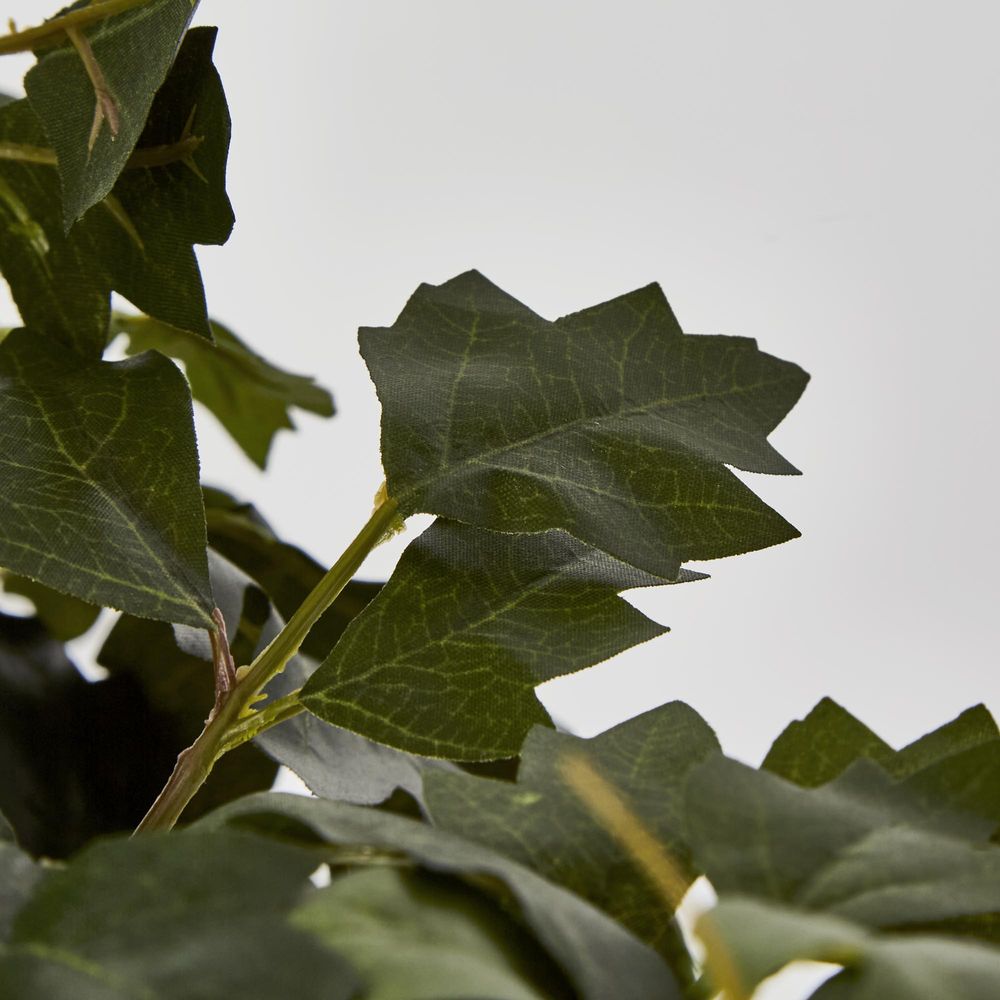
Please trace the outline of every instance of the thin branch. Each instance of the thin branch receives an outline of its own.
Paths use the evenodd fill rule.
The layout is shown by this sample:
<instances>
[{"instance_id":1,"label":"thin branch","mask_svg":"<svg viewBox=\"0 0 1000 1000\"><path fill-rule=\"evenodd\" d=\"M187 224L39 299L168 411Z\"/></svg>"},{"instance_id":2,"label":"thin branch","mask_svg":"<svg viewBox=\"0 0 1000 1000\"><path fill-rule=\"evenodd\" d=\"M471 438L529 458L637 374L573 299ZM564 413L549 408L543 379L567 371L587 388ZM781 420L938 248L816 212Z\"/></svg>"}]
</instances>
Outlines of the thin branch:
<instances>
[{"instance_id":1,"label":"thin branch","mask_svg":"<svg viewBox=\"0 0 1000 1000\"><path fill-rule=\"evenodd\" d=\"M78 29L135 7L142 6L151 0L96 0L87 6L62 14L34 27L11 33L5 36L0 36L0 55L34 50L38 48L59 43L70 29Z\"/></svg>"},{"instance_id":2,"label":"thin branch","mask_svg":"<svg viewBox=\"0 0 1000 1000\"><path fill-rule=\"evenodd\" d=\"M202 136L186 135L175 143L136 148L125 163L125 169L141 169L164 166L177 162L188 162L191 156L204 140ZM6 141L0 141L0 160L5 160L51 166L57 166L57 158L53 149Z\"/></svg>"}]
</instances>

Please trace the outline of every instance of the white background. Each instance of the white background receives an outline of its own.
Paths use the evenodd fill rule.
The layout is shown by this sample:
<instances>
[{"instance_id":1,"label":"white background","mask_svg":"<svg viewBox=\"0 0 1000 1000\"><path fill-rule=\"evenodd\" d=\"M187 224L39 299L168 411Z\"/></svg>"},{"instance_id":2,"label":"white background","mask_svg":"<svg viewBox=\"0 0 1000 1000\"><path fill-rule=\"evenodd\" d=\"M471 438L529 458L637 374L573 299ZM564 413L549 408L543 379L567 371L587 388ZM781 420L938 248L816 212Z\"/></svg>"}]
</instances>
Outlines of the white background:
<instances>
[{"instance_id":1,"label":"white background","mask_svg":"<svg viewBox=\"0 0 1000 1000\"><path fill-rule=\"evenodd\" d=\"M1000 168L998 6L994 3L864 2L506 2L234 3L203 3L196 22L220 24L217 58L234 116L229 185L238 223L228 246L199 251L211 311L267 356L318 378L335 393L340 414L330 423L303 416L299 435L280 435L266 476L259 475L204 413L199 420L204 477L253 499L286 537L331 562L365 519L380 479L377 400L354 342L358 325L389 325L419 281L437 283L473 266L541 314L554 318L658 279L687 332L753 335L767 351L803 364L814 382L771 441L804 472L803 478L743 477L803 532L803 538L768 551L708 564L711 581L634 595L640 608L673 628L672 634L541 691L549 708L566 724L588 735L669 699L687 700L717 728L726 751L756 764L779 729L828 694L895 744L907 742L980 700L1000 709L996 661L998 522L996 285ZM22 1L5 5L25 25L53 12L55 4ZM385 575L402 547L375 552L364 574ZM0 87L15 91L28 60L7 59Z\"/></svg>"}]
</instances>

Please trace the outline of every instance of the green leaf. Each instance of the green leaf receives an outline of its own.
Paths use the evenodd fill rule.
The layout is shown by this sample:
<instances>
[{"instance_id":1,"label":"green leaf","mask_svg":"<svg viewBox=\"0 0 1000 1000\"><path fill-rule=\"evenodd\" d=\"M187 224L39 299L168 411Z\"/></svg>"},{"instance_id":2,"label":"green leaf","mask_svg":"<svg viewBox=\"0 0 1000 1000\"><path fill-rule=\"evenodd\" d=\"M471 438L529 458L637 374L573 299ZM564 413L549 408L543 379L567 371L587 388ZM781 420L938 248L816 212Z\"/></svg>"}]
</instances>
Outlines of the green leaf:
<instances>
[{"instance_id":1,"label":"green leaf","mask_svg":"<svg viewBox=\"0 0 1000 1000\"><path fill-rule=\"evenodd\" d=\"M167 1000L215 1000L220 997L252 996L261 1000L345 1000L356 995L359 983L348 965L305 933L291 928L286 918L309 885L307 878L315 863L307 852L261 838L225 831L209 834L146 835L135 839L97 842L76 857L66 869L50 873L16 917L9 947L0 951L0 995L27 1000L79 1000L92 997L155 997Z\"/></svg>"},{"instance_id":2,"label":"green leaf","mask_svg":"<svg viewBox=\"0 0 1000 1000\"><path fill-rule=\"evenodd\" d=\"M420 872L380 869L350 872L307 900L292 916L294 926L313 932L359 970L366 985L365 1000L467 1000L470 996L492 1000L544 1000L569 996L549 958L526 933L483 896L458 881Z\"/></svg>"},{"instance_id":3,"label":"green leaf","mask_svg":"<svg viewBox=\"0 0 1000 1000\"><path fill-rule=\"evenodd\" d=\"M892 748L860 721L830 698L823 698L804 719L791 722L775 741L762 764L763 768L804 787L817 787L834 779L859 758L869 758L884 766L895 754Z\"/></svg>"},{"instance_id":4,"label":"green leaf","mask_svg":"<svg viewBox=\"0 0 1000 1000\"><path fill-rule=\"evenodd\" d=\"M974 706L944 725L897 752L835 702L824 698L804 720L794 722L780 735L766 757L763 767L803 786L814 787L830 781L862 757L874 760L888 773L903 781L908 793L928 804L929 808L966 811L1000 824L1000 731L988 710L982 705Z\"/></svg>"},{"instance_id":5,"label":"green leaf","mask_svg":"<svg viewBox=\"0 0 1000 1000\"><path fill-rule=\"evenodd\" d=\"M42 875L42 869L12 841L0 835L0 950L8 939L14 916L31 894ZM0 815L0 826L7 823Z\"/></svg>"},{"instance_id":6,"label":"green leaf","mask_svg":"<svg viewBox=\"0 0 1000 1000\"><path fill-rule=\"evenodd\" d=\"M33 603L37 617L41 620L52 637L62 642L66 642L83 634L91 628L100 613L100 607L59 592L28 578L0 570L0 582L5 593L15 594L25 597Z\"/></svg>"},{"instance_id":7,"label":"green leaf","mask_svg":"<svg viewBox=\"0 0 1000 1000\"><path fill-rule=\"evenodd\" d=\"M598 906L671 959L682 959L676 925L659 892L629 854L567 785L561 769L566 758L582 754L620 793L627 805L668 853L675 866L678 881L688 886L697 873L684 840L683 794L688 771L719 746L709 726L690 707L675 701L632 719L589 740L540 728L533 729L525 742L516 784L457 774L429 772L424 777L424 793L430 816L437 825L487 846L526 865Z\"/></svg>"},{"instance_id":8,"label":"green leaf","mask_svg":"<svg viewBox=\"0 0 1000 1000\"><path fill-rule=\"evenodd\" d=\"M695 857L720 895L741 894L836 914L883 929L931 925L942 928L958 920L957 933L995 937L994 914L1000 911L1000 847L986 841L994 826L915 795L906 782L897 783L870 762L860 762L838 779L818 789L805 789L718 756L698 766L690 776L687 799L688 834Z\"/></svg>"},{"instance_id":9,"label":"green leaf","mask_svg":"<svg viewBox=\"0 0 1000 1000\"><path fill-rule=\"evenodd\" d=\"M271 599L278 613L287 621L324 575L327 569L299 548L282 541L253 505L244 503L222 490L203 487L209 543L213 548L255 581ZM352 580L313 627L302 646L302 652L315 659L322 659L330 652L351 620L372 600L382 587L381 583Z\"/></svg>"},{"instance_id":10,"label":"green leaf","mask_svg":"<svg viewBox=\"0 0 1000 1000\"><path fill-rule=\"evenodd\" d=\"M90 63L90 74L80 52L69 42L44 52L26 75L24 83L28 99L43 124L48 140L58 159L66 229L110 192L142 133L156 91L164 81L197 3L190 0L155 0L97 23L83 37L82 43ZM96 85L103 85L99 99Z\"/></svg>"},{"instance_id":11,"label":"green leaf","mask_svg":"<svg viewBox=\"0 0 1000 1000\"><path fill-rule=\"evenodd\" d=\"M709 961L715 956L726 971L718 977L716 985L729 987L728 995L737 1000L748 998L756 985L791 961L807 959L845 965L847 970L823 985L813 996L814 1000L971 1000L993 1000L1000 992L1000 950L939 937L919 936L907 938L873 936L846 921L748 900L724 900L700 920L698 931L710 941Z\"/></svg>"},{"instance_id":12,"label":"green leaf","mask_svg":"<svg viewBox=\"0 0 1000 1000\"><path fill-rule=\"evenodd\" d=\"M259 735L254 742L275 759L298 775L313 793L324 798L363 805L384 804L398 788L416 803L423 805L423 777L426 772L458 770L448 761L430 759L394 749L328 723L306 711ZM302 688L317 665L304 656L298 656L268 685L267 692L274 699Z\"/></svg>"},{"instance_id":13,"label":"green leaf","mask_svg":"<svg viewBox=\"0 0 1000 1000\"><path fill-rule=\"evenodd\" d=\"M233 213L224 189L230 125L225 96L211 60L216 29L199 28L188 31L170 74L156 96L138 148L146 158L162 157L163 147L176 145L186 130L202 140L192 154L155 166L127 166L112 191L65 235L58 175L46 162L0 158L0 266L26 326L55 336L84 356L99 357L107 344L111 289L118 291L144 312L164 322L210 339L204 292L192 244L225 242L233 225ZM21 149L44 150L46 139L42 126L26 99L0 107L0 141Z\"/></svg>"},{"instance_id":14,"label":"green leaf","mask_svg":"<svg viewBox=\"0 0 1000 1000\"><path fill-rule=\"evenodd\" d=\"M515 756L531 725L549 720L533 689L544 681L587 667L666 631L616 595L622 589L670 583L620 562L560 532L519 535L501 534L439 519L407 549L387 585L350 626L303 690L301 700L310 711L329 722L408 752L455 760L483 760Z\"/></svg>"},{"instance_id":15,"label":"green leaf","mask_svg":"<svg viewBox=\"0 0 1000 1000\"><path fill-rule=\"evenodd\" d=\"M752 339L684 335L658 286L652 285L552 323L545 320L473 271L438 286L420 285L391 329L361 329L360 344L382 402L382 452L389 490L404 517L419 510L498 530L530 533L558 527L617 558L662 577L675 578L683 561L714 558L761 548L796 537L798 532L745 487L725 465L756 472L791 473L796 471L765 439L803 392L808 376L798 367L760 352Z\"/></svg>"},{"instance_id":16,"label":"green leaf","mask_svg":"<svg viewBox=\"0 0 1000 1000\"><path fill-rule=\"evenodd\" d=\"M286 838L302 837L302 831L331 845L330 859L337 863L338 847L356 855L356 848L364 847L363 855L381 851L401 855L427 870L456 876L513 904L540 944L563 971L582 1000L650 1000L679 1000L680 995L673 977L658 955L590 905L531 871L487 849L413 820L380 811L317 799L272 793L244 798L201 820L196 828L212 830L230 824Z\"/></svg>"},{"instance_id":17,"label":"green leaf","mask_svg":"<svg viewBox=\"0 0 1000 1000\"><path fill-rule=\"evenodd\" d=\"M129 339L128 354L134 354L152 348L183 362L193 396L213 413L250 459L261 468L265 468L273 437L282 428L295 429L288 411L294 406L328 418L334 414L332 397L310 377L291 374L273 365L254 352L229 330L217 322L210 323L215 345L198 335L176 329L147 317L114 314L111 332L125 334Z\"/></svg>"},{"instance_id":18,"label":"green leaf","mask_svg":"<svg viewBox=\"0 0 1000 1000\"><path fill-rule=\"evenodd\" d=\"M947 757L996 739L1000 733L989 711L981 705L968 709L957 718L899 751L894 750L871 730L833 700L824 697L803 720L792 722L776 740L763 763L764 768L804 787L815 787L832 780L858 759L869 757L897 778L911 775Z\"/></svg>"},{"instance_id":19,"label":"green leaf","mask_svg":"<svg viewBox=\"0 0 1000 1000\"><path fill-rule=\"evenodd\" d=\"M140 616L210 627L213 602L207 571L203 507L198 482L198 465L188 388L176 366L154 352L119 363L82 363L39 334L18 329L0 344L0 464L3 470L0 515L4 528L0 543L0 565L90 603L118 608Z\"/></svg>"}]
</instances>

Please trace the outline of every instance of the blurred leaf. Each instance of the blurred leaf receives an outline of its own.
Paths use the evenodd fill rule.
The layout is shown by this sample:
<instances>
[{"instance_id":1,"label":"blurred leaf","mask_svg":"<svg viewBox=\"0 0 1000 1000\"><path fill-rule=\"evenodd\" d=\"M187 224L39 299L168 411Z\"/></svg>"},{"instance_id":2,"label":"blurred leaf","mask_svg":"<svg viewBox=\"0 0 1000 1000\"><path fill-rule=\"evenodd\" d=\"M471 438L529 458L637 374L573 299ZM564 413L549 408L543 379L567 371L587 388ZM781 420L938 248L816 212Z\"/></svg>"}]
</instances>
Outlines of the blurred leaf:
<instances>
[{"instance_id":1,"label":"blurred leaf","mask_svg":"<svg viewBox=\"0 0 1000 1000\"><path fill-rule=\"evenodd\" d=\"M498 899L507 900L567 977L581 1000L651 1000L679 1000L680 995L673 977L658 955L586 902L501 855L420 822L383 812L324 800L272 793L248 797L224 807L201 821L196 829L214 830L229 824L285 838L319 837L329 845L351 849L363 846L366 853L382 850L397 854L430 871L458 876Z\"/></svg>"},{"instance_id":2,"label":"blurred leaf","mask_svg":"<svg viewBox=\"0 0 1000 1000\"><path fill-rule=\"evenodd\" d=\"M244 996L262 1000L346 1000L357 995L358 980L346 963L305 933L292 928L285 919L306 889L314 862L307 852L260 838L222 831L211 834L146 835L135 839L97 842L76 857L66 869L50 873L16 917L9 947L0 952L0 995L26 1000L80 1000L92 998L156 997L165 1000L200 1000Z\"/></svg>"},{"instance_id":3,"label":"blurred leaf","mask_svg":"<svg viewBox=\"0 0 1000 1000\"><path fill-rule=\"evenodd\" d=\"M431 819L439 826L487 846L531 868L603 909L642 939L663 952L669 959L682 961L686 955L671 914L647 874L566 783L560 766L569 755L582 754L615 790L670 856L679 881L688 886L697 873L684 840L683 790L689 770L719 747L710 727L689 707L676 701L641 715L588 740L536 727L525 741L516 785L459 774L426 773L424 793Z\"/></svg>"},{"instance_id":4,"label":"blurred leaf","mask_svg":"<svg viewBox=\"0 0 1000 1000\"><path fill-rule=\"evenodd\" d=\"M965 1000L994 1000L1000 993L1000 950L945 938L918 936L907 938L874 936L847 922L838 919L748 900L724 900L701 919L698 929L709 944L709 961L716 960L723 973L717 976L716 985L729 987L727 995L735 1000L747 1000L757 984L793 960L811 960L846 965L846 971L825 982L813 995L813 1000Z\"/></svg>"},{"instance_id":5,"label":"blurred leaf","mask_svg":"<svg viewBox=\"0 0 1000 1000\"><path fill-rule=\"evenodd\" d=\"M169 777L178 754L194 742L214 701L214 681L210 663L179 650L169 625L122 616L99 653L99 662L110 671L113 680L129 683L139 691L147 711L156 721L143 748L145 770L149 776L149 790L129 826L135 827ZM185 810L182 821L188 822L239 796L270 788L278 766L253 744L246 744L223 756L215 765L210 776Z\"/></svg>"},{"instance_id":6,"label":"blurred leaf","mask_svg":"<svg viewBox=\"0 0 1000 1000\"><path fill-rule=\"evenodd\" d=\"M111 332L124 334L129 338L128 354L134 354L152 348L183 362L193 397L212 412L251 460L264 469L273 437L282 428L295 429L288 411L294 406L328 418L334 414L332 397L310 377L291 374L273 365L247 347L235 334L217 322L211 323L214 344L195 334L177 329L149 318L115 313Z\"/></svg>"},{"instance_id":7,"label":"blurred leaf","mask_svg":"<svg viewBox=\"0 0 1000 1000\"><path fill-rule=\"evenodd\" d=\"M36 614L52 637L62 642L66 642L83 634L91 628L101 611L100 607L54 590L36 581L0 570L0 579L4 592L22 596L31 601L35 608Z\"/></svg>"},{"instance_id":8,"label":"blurred leaf","mask_svg":"<svg viewBox=\"0 0 1000 1000\"><path fill-rule=\"evenodd\" d=\"M895 929L932 924L941 927L954 918L961 921L960 933L994 937L994 915L1000 911L1000 847L986 841L994 825L914 794L906 782L898 783L871 763L863 760L833 782L816 789L804 789L765 772L757 771L718 756L692 770L687 797L688 834L694 855L721 896L741 894L848 917L875 927Z\"/></svg>"},{"instance_id":9,"label":"blurred leaf","mask_svg":"<svg viewBox=\"0 0 1000 1000\"><path fill-rule=\"evenodd\" d=\"M207 574L203 508L198 483L198 465L189 393L183 377L171 363L153 352L119 363L87 362L59 350L49 337L17 329L0 345L0 464L3 470L0 510L4 528L0 541L0 565L92 604L114 607L142 616L209 627L213 600Z\"/></svg>"},{"instance_id":10,"label":"blurred leaf","mask_svg":"<svg viewBox=\"0 0 1000 1000\"><path fill-rule=\"evenodd\" d=\"M798 367L760 352L752 339L684 335L657 284L549 323L473 270L438 286L420 285L392 328L360 330L360 345L382 401L382 453L389 490L404 517L419 510L505 532L536 532L559 527L582 541L660 577L675 578L684 560L714 558L766 547L796 537L799 533L751 492L725 465L756 472L791 473L797 471L765 441L804 389L808 376Z\"/></svg>"},{"instance_id":11,"label":"blurred leaf","mask_svg":"<svg viewBox=\"0 0 1000 1000\"><path fill-rule=\"evenodd\" d=\"M570 996L550 959L526 933L483 896L457 881L418 871L379 869L351 872L336 879L329 887L311 896L292 916L293 925L315 934L352 963L366 983L365 1000L467 1000L470 996L492 1000L545 1000Z\"/></svg>"},{"instance_id":12,"label":"blurred leaf","mask_svg":"<svg viewBox=\"0 0 1000 1000\"><path fill-rule=\"evenodd\" d=\"M52 335L84 356L99 357L107 344L111 289L118 291L142 311L176 327L207 338L211 338L201 278L192 244L225 242L233 225L233 213L224 189L230 125L223 89L211 61L215 28L196 28L188 32L169 76L157 94L138 147L149 155L179 140L187 127L203 140L189 157L197 172L180 160L124 170L110 195L87 213L68 234L64 234L59 179L54 166L7 158L0 160L0 266L26 326ZM41 124L26 99L0 107L0 141L18 146L44 147L47 141Z\"/></svg>"},{"instance_id":13,"label":"blurred leaf","mask_svg":"<svg viewBox=\"0 0 1000 1000\"><path fill-rule=\"evenodd\" d=\"M37 620L0 616L0 806L10 822L22 847L34 855L66 857L98 834L133 829L152 802L167 774L157 773L157 763L169 773L173 763L170 746L165 747L162 723L132 679L124 677L93 684L87 682Z\"/></svg>"},{"instance_id":14,"label":"blurred leaf","mask_svg":"<svg viewBox=\"0 0 1000 1000\"><path fill-rule=\"evenodd\" d=\"M166 77L198 0L154 0L99 22L83 34L94 61L99 80L107 86L102 106L107 110L99 130L94 134L96 89L78 50L69 42L41 53L37 64L28 71L24 83L31 106L42 122L50 145L57 154L66 229L110 192L143 131L154 95Z\"/></svg>"},{"instance_id":15,"label":"blurred leaf","mask_svg":"<svg viewBox=\"0 0 1000 1000\"><path fill-rule=\"evenodd\" d=\"M621 589L671 583L622 563L561 532L522 535L502 534L439 519L409 546L384 589L355 620L303 689L301 700L310 711L329 722L408 752L456 760L477 760L516 756L531 725L549 720L533 689L544 681L587 667L666 631L616 595Z\"/></svg>"},{"instance_id":16,"label":"blurred leaf","mask_svg":"<svg viewBox=\"0 0 1000 1000\"><path fill-rule=\"evenodd\" d=\"M2 946L8 939L14 916L28 898L42 875L42 869L10 839L2 835L11 829L0 814L0 954L2 954Z\"/></svg>"}]
</instances>

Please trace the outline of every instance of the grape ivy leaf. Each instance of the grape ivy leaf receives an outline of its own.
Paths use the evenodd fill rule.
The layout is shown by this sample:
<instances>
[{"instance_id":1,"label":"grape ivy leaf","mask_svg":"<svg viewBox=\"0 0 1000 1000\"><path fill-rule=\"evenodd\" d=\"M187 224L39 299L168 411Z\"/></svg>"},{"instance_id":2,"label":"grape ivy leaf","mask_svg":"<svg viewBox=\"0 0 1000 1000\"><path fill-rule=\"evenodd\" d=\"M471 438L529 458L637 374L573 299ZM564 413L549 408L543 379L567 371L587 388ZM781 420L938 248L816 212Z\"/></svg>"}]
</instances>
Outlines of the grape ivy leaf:
<instances>
[{"instance_id":1,"label":"grape ivy leaf","mask_svg":"<svg viewBox=\"0 0 1000 1000\"><path fill-rule=\"evenodd\" d=\"M9 944L0 951L0 995L27 1000L64 1000L153 997L175 1000L248 996L263 999L346 1000L357 995L360 983L349 965L307 933L291 928L287 918L309 886L308 877L316 863L306 850L227 830L209 834L151 834L130 840L102 840L90 845L65 868L50 873L16 915Z\"/></svg>"},{"instance_id":2,"label":"grape ivy leaf","mask_svg":"<svg viewBox=\"0 0 1000 1000\"><path fill-rule=\"evenodd\" d=\"M154 352L118 363L82 362L39 334L18 329L0 344L0 466L3 470L0 509L4 530L0 542L0 565L90 603L118 608L139 616L211 627L212 596L207 573L203 511L189 392L182 375L172 363Z\"/></svg>"},{"instance_id":3,"label":"grape ivy leaf","mask_svg":"<svg viewBox=\"0 0 1000 1000\"><path fill-rule=\"evenodd\" d=\"M470 997L487 997L491 1000L568 1000L572 996L551 960L520 926L482 895L459 881L419 871L384 869L349 872L306 900L292 915L293 925L314 933L357 968L366 984L365 1000L466 1000Z\"/></svg>"},{"instance_id":4,"label":"grape ivy leaf","mask_svg":"<svg viewBox=\"0 0 1000 1000\"><path fill-rule=\"evenodd\" d=\"M825 698L802 720L791 723L775 742L762 767L806 787L815 787L830 781L859 759L867 758L875 761L887 772L900 780L909 793L933 808L965 811L985 818L1000 826L1000 732L990 712L981 704L962 712L958 717L896 752L842 707Z\"/></svg>"},{"instance_id":5,"label":"grape ivy leaf","mask_svg":"<svg viewBox=\"0 0 1000 1000\"><path fill-rule=\"evenodd\" d=\"M712 729L689 707L676 701L641 715L588 740L538 727L530 732L524 745L516 784L459 774L429 772L424 775L424 797L432 821L443 828L483 844L526 865L600 907L672 961L685 954L675 924L659 892L627 852L567 785L560 766L569 755L581 754L610 782L673 860L679 882L688 886L696 875L684 837L683 792L688 771L719 747Z\"/></svg>"},{"instance_id":6,"label":"grape ivy leaf","mask_svg":"<svg viewBox=\"0 0 1000 1000\"><path fill-rule=\"evenodd\" d=\"M902 937L870 934L860 927L840 919L753 900L725 898L700 920L697 931L709 945L709 964L718 970L712 984L727 989L727 996L749 997L760 982L794 960L822 961L844 966L844 971L825 982L812 996L812 1000L940 1000L959 997L963 1000L993 1000L1000 992L1000 949L933 936Z\"/></svg>"},{"instance_id":7,"label":"grape ivy leaf","mask_svg":"<svg viewBox=\"0 0 1000 1000\"><path fill-rule=\"evenodd\" d=\"M92 29L75 35L82 52L67 39L65 43L42 52L36 65L28 71L24 83L28 99L42 123L58 162L66 230L85 212L109 194L142 133L155 94L169 70L198 0L154 0L98 22Z\"/></svg>"},{"instance_id":8,"label":"grape ivy leaf","mask_svg":"<svg viewBox=\"0 0 1000 1000\"><path fill-rule=\"evenodd\" d=\"M265 468L273 437L279 429L295 429L288 411L294 406L327 418L334 413L332 397L310 377L295 375L278 368L253 351L222 324L212 321L213 344L196 334L171 327L148 317L115 313L111 332L125 334L128 339L127 353L134 354L153 348L183 362L193 397L211 411L252 461L261 468Z\"/></svg>"},{"instance_id":9,"label":"grape ivy leaf","mask_svg":"<svg viewBox=\"0 0 1000 1000\"><path fill-rule=\"evenodd\" d=\"M959 919L962 933L994 936L992 915L1000 911L1000 847L987 841L993 827L963 813L943 811L913 794L905 782L897 782L871 762L861 761L832 783L813 789L799 787L767 773L716 756L697 766L690 775L687 798L687 832L694 855L721 896L739 894L841 915L882 928L946 924Z\"/></svg>"},{"instance_id":10,"label":"grape ivy leaf","mask_svg":"<svg viewBox=\"0 0 1000 1000\"><path fill-rule=\"evenodd\" d=\"M672 582L626 565L560 531L514 536L439 519L408 547L387 585L355 620L303 689L301 701L310 711L326 721L411 753L454 760L484 760L515 756L530 726L549 721L533 690L544 681L587 667L666 631L616 595L620 590ZM698 577L689 572L681 580Z\"/></svg>"},{"instance_id":11,"label":"grape ivy leaf","mask_svg":"<svg viewBox=\"0 0 1000 1000\"><path fill-rule=\"evenodd\" d=\"M897 778L911 775L945 758L1000 737L1000 731L985 706L979 705L967 710L954 720L899 751L895 750L849 712L831 699L823 698L804 719L790 723L773 744L762 765L766 769L802 786L815 787L832 780L858 759L869 757Z\"/></svg>"},{"instance_id":12,"label":"grape ivy leaf","mask_svg":"<svg viewBox=\"0 0 1000 1000\"><path fill-rule=\"evenodd\" d=\"M64 234L59 179L53 165L22 158L0 158L0 267L26 326L52 334L84 356L99 357L107 344L111 289L118 291L142 311L170 325L211 339L204 294L193 243L225 243L233 224L233 213L224 188L230 124L223 88L211 61L216 29L198 28L188 31L168 77L154 99L149 118L138 145L110 194L96 205L69 232ZM0 107L0 139L10 151L45 151L45 130L26 99ZM186 133L201 140L191 152L180 155L177 145ZM168 146L179 159L163 153Z\"/></svg>"},{"instance_id":13,"label":"grape ivy leaf","mask_svg":"<svg viewBox=\"0 0 1000 1000\"><path fill-rule=\"evenodd\" d=\"M798 367L760 352L752 339L683 334L659 286L653 285L549 323L473 270L439 286L421 285L391 328L360 330L360 345L382 403L382 452L389 490L404 517L419 510L505 532L535 532L557 527L621 560L665 578L676 578L682 561L714 558L766 547L796 537L798 532L751 492L725 465L767 474L797 471L767 443L767 437L803 392L808 376Z\"/></svg>"},{"instance_id":14,"label":"grape ivy leaf","mask_svg":"<svg viewBox=\"0 0 1000 1000\"><path fill-rule=\"evenodd\" d=\"M404 858L429 871L458 877L500 900L506 899L568 978L581 1000L647 1000L651 997L680 1000L677 984L660 957L591 905L508 858L418 821L377 810L299 796L272 793L248 797L224 807L200 821L193 829L213 830L229 825L287 839L301 838L312 844L317 836L327 844L331 862L350 864L338 851L363 847L368 854L381 851Z\"/></svg>"}]
</instances>

